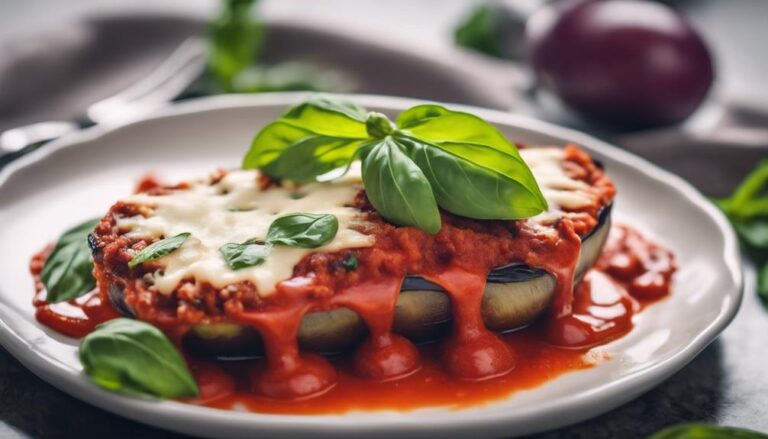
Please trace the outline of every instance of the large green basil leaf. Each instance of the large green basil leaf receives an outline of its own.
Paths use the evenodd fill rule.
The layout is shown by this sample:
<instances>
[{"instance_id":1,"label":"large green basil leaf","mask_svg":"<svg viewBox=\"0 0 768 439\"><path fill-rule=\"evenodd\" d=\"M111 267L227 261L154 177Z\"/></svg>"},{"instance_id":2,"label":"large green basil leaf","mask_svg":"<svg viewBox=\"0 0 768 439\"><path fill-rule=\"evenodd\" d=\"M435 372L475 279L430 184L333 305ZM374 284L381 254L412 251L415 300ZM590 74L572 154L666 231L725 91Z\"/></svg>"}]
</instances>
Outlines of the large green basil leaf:
<instances>
[{"instance_id":1,"label":"large green basil leaf","mask_svg":"<svg viewBox=\"0 0 768 439\"><path fill-rule=\"evenodd\" d=\"M684 424L667 428L649 437L649 439L767 439L768 435L763 434L755 431L731 427L703 424Z\"/></svg>"},{"instance_id":2,"label":"large green basil leaf","mask_svg":"<svg viewBox=\"0 0 768 439\"><path fill-rule=\"evenodd\" d=\"M244 169L259 168L271 177L299 181L310 181L323 174L348 165L354 158L363 141L368 137L365 123L366 111L354 103L318 96L291 108L278 120L266 126L255 137L242 165Z\"/></svg>"},{"instance_id":3,"label":"large green basil leaf","mask_svg":"<svg viewBox=\"0 0 768 439\"><path fill-rule=\"evenodd\" d=\"M281 119L295 125L323 135L338 137L367 138L365 123L367 111L353 102L324 95L317 95L291 108L282 115Z\"/></svg>"},{"instance_id":4,"label":"large green basil leaf","mask_svg":"<svg viewBox=\"0 0 768 439\"><path fill-rule=\"evenodd\" d=\"M273 221L269 228L266 240L268 244L277 245L283 245L302 248L315 248L320 247L332 241L338 232L338 220L334 215L325 214L296 213L280 217Z\"/></svg>"},{"instance_id":5,"label":"large green basil leaf","mask_svg":"<svg viewBox=\"0 0 768 439\"><path fill-rule=\"evenodd\" d=\"M510 177L518 172L524 172L518 162L504 159L504 154L494 149L479 145L446 143L441 147L435 147L411 137L398 137L398 141L405 145L410 156L422 171L430 183L438 203L444 209L455 214L477 219L505 219L512 220L534 216L547 208L546 202L536 187L532 188L526 185L524 180ZM488 165L496 158L498 164L495 168Z\"/></svg>"},{"instance_id":6,"label":"large green basil leaf","mask_svg":"<svg viewBox=\"0 0 768 439\"><path fill-rule=\"evenodd\" d=\"M368 199L380 214L386 219L396 224L417 227L431 234L436 234L441 229L441 220L436 200L429 182L422 171L406 153L401 145L391 137L387 137L378 142L364 148L362 166L362 177Z\"/></svg>"},{"instance_id":7,"label":"large green basil leaf","mask_svg":"<svg viewBox=\"0 0 768 439\"><path fill-rule=\"evenodd\" d=\"M79 357L86 375L99 386L109 390L132 394L147 394L166 398L186 396L197 396L199 392L198 387L181 356L173 345L159 329L147 323L131 319L119 318L98 326L95 331L83 338L79 348Z\"/></svg>"},{"instance_id":8,"label":"large green basil leaf","mask_svg":"<svg viewBox=\"0 0 768 439\"><path fill-rule=\"evenodd\" d=\"M419 138L434 144L438 144L445 141L461 143L483 144L497 149L518 160L522 161L518 151L505 137L501 132L488 122L472 114L450 110L438 105L419 105L400 113L397 119L398 128Z\"/></svg>"},{"instance_id":9,"label":"large green basil leaf","mask_svg":"<svg viewBox=\"0 0 768 439\"><path fill-rule=\"evenodd\" d=\"M275 148L256 149L262 152L252 158L256 161L252 166L246 163L246 167L259 167L268 175L278 178L301 182L314 181L317 177L339 168L349 166L353 160L363 141L358 139L338 138L315 135L311 135L293 140L279 151L275 151ZM279 130L284 132L286 141L289 141L291 132L296 129L274 126L265 135L274 136Z\"/></svg>"},{"instance_id":10,"label":"large green basil leaf","mask_svg":"<svg viewBox=\"0 0 768 439\"><path fill-rule=\"evenodd\" d=\"M255 240L249 240L243 243L228 243L221 246L219 250L230 268L233 270L238 270L249 267L260 265L265 262L270 252L271 246L261 243L259 243Z\"/></svg>"},{"instance_id":11,"label":"large green basil leaf","mask_svg":"<svg viewBox=\"0 0 768 439\"><path fill-rule=\"evenodd\" d=\"M546 202L531 171L520 155L516 147L495 127L481 118L468 113L452 111L438 105L418 105L399 114L397 122L402 134L445 149L451 148L453 154L477 162L481 162L484 167L494 168L521 183L545 203ZM493 154L482 151L490 148L502 154Z\"/></svg>"},{"instance_id":12,"label":"large green basil leaf","mask_svg":"<svg viewBox=\"0 0 768 439\"><path fill-rule=\"evenodd\" d=\"M181 247L190 235L190 233L182 233L175 236L157 241L149 245L138 253L128 262L128 266L132 268L142 263L161 258L171 253Z\"/></svg>"},{"instance_id":13,"label":"large green basil leaf","mask_svg":"<svg viewBox=\"0 0 768 439\"><path fill-rule=\"evenodd\" d=\"M95 286L95 281L92 274L93 266L90 249L87 242L88 236L98 224L99 220L91 220L66 231L59 239L53 250L46 260L41 275L41 279L47 291L47 302L54 303L74 299L92 290Z\"/></svg>"}]
</instances>

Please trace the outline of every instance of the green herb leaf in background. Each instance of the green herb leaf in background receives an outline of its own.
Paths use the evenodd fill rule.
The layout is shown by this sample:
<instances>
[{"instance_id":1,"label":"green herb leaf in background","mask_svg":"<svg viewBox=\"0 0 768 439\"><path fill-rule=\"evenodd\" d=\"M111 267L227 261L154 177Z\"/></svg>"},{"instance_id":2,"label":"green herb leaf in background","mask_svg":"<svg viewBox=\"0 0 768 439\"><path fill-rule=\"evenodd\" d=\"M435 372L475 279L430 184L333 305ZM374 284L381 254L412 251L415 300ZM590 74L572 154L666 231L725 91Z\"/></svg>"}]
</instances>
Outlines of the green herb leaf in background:
<instances>
[{"instance_id":1,"label":"green herb leaf in background","mask_svg":"<svg viewBox=\"0 0 768 439\"><path fill-rule=\"evenodd\" d=\"M192 97L228 93L255 93L294 90L327 91L348 91L349 85L352 81L339 71L321 67L317 65L295 60L269 65L260 62L266 33L264 24L256 19L256 0L222 0L222 8L217 18L210 23L208 35L208 68L205 74L185 91L183 97Z\"/></svg>"},{"instance_id":2,"label":"green herb leaf in background","mask_svg":"<svg viewBox=\"0 0 768 439\"><path fill-rule=\"evenodd\" d=\"M263 25L251 18L251 9L256 0L224 0L224 5L218 18L210 24L209 35L210 46L209 69L224 92L236 92L234 85L235 76L253 64L258 57L263 43L264 33Z\"/></svg>"},{"instance_id":3,"label":"green herb leaf in background","mask_svg":"<svg viewBox=\"0 0 768 439\"><path fill-rule=\"evenodd\" d=\"M720 426L705 424L683 424L664 429L647 438L650 439L767 439L767 435L754 431L739 428Z\"/></svg>"},{"instance_id":4,"label":"green herb leaf in background","mask_svg":"<svg viewBox=\"0 0 768 439\"><path fill-rule=\"evenodd\" d=\"M79 357L86 375L96 384L106 389L123 393L151 395L164 398L188 396L197 396L199 392L198 387L182 358L174 346L159 329L145 322L124 318L119 318L98 326L95 331L83 338L79 348Z\"/></svg>"},{"instance_id":5,"label":"green herb leaf in background","mask_svg":"<svg viewBox=\"0 0 768 439\"><path fill-rule=\"evenodd\" d=\"M487 4L480 4L473 9L464 20L456 29L454 33L454 39L455 43L461 46L484 53L488 55L500 58L504 57L501 46L499 33L500 19L498 12L495 8Z\"/></svg>"},{"instance_id":6,"label":"green herb leaf in background","mask_svg":"<svg viewBox=\"0 0 768 439\"><path fill-rule=\"evenodd\" d=\"M280 217L271 223L267 236L267 243L271 245L283 245L300 248L315 248L320 247L332 241L338 232L338 220L334 215L324 214L295 213Z\"/></svg>"},{"instance_id":7,"label":"green herb leaf in background","mask_svg":"<svg viewBox=\"0 0 768 439\"><path fill-rule=\"evenodd\" d=\"M228 243L222 246L219 250L230 268L233 270L237 270L248 267L260 265L265 262L270 251L271 247L255 240L249 240L243 243Z\"/></svg>"},{"instance_id":8,"label":"green herb leaf in background","mask_svg":"<svg viewBox=\"0 0 768 439\"><path fill-rule=\"evenodd\" d=\"M768 159L758 165L743 181L730 197L715 201L730 220L747 253L756 264L758 271L757 290L764 303L768 303Z\"/></svg>"},{"instance_id":9,"label":"green herb leaf in background","mask_svg":"<svg viewBox=\"0 0 768 439\"><path fill-rule=\"evenodd\" d=\"M138 253L128 262L128 266L131 268L148 261L155 260L165 256L171 253L181 247L190 235L190 233L182 233L175 236L157 241L149 245Z\"/></svg>"},{"instance_id":10,"label":"green herb leaf in background","mask_svg":"<svg viewBox=\"0 0 768 439\"><path fill-rule=\"evenodd\" d=\"M432 234L436 234L441 229L441 219L436 200L429 182L423 172L409 156L403 147L395 139L387 138L371 146L363 153L362 176L367 196L371 203L384 218L396 224L412 225Z\"/></svg>"},{"instance_id":11,"label":"green herb leaf in background","mask_svg":"<svg viewBox=\"0 0 768 439\"><path fill-rule=\"evenodd\" d=\"M243 168L260 168L272 178L299 181L310 181L331 171L346 168L357 158L361 158L363 182L369 201L383 217L398 225L418 227L433 234L441 228L438 206L454 214L479 219L501 219L512 220L533 216L547 209L547 204L530 170L515 147L491 124L471 114L453 111L437 105L419 105L401 113L395 125L383 114L366 111L355 104L327 97L311 99L288 110L280 119L268 125L258 133L243 163Z\"/></svg>"},{"instance_id":12,"label":"green herb leaf in background","mask_svg":"<svg viewBox=\"0 0 768 439\"><path fill-rule=\"evenodd\" d=\"M41 275L41 279L47 291L47 302L54 303L74 299L87 293L95 287L95 280L92 275L93 265L91 257L91 252L88 246L88 236L98 224L99 220L90 220L75 227L65 232L59 239L53 250L46 260Z\"/></svg>"}]
</instances>

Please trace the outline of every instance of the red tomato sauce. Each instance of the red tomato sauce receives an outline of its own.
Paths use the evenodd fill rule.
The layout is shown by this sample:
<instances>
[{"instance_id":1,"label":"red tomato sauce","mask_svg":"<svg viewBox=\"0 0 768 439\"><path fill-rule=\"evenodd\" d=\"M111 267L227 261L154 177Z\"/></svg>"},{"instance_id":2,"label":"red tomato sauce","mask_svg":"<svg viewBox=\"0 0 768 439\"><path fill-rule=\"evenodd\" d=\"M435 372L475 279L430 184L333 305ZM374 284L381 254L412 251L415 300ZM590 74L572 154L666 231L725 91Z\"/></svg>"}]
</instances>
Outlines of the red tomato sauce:
<instances>
[{"instance_id":1,"label":"red tomato sauce","mask_svg":"<svg viewBox=\"0 0 768 439\"><path fill-rule=\"evenodd\" d=\"M109 300L96 290L75 299L59 303L49 304L46 299L46 293L40 277L45 261L53 248L49 247L34 256L30 263L30 270L35 280L36 293L32 303L36 309L35 317L41 323L65 335L78 338L82 337L93 331L98 324L120 317L119 313L114 310Z\"/></svg>"},{"instance_id":2,"label":"red tomato sauce","mask_svg":"<svg viewBox=\"0 0 768 439\"><path fill-rule=\"evenodd\" d=\"M351 307L361 314L371 327L372 336L353 352L330 358L301 353L294 342L299 319L289 314L303 315L302 309L279 312L250 313L233 310L232 314L264 331L268 359L226 361L186 357L200 388L201 396L185 402L223 409L244 409L260 413L293 414L343 413L352 410L410 410L428 406L459 408L484 404L504 398L517 391L534 388L565 373L592 367L608 355L590 352L591 348L619 338L632 329L632 316L645 306L669 294L671 277L675 267L671 253L643 238L637 231L625 226L614 226L600 258L574 290L566 313L554 307L552 313L527 328L500 336L486 330L478 316L478 292L485 283L482 275L453 270L427 274L429 279L445 287L461 311L455 315L453 335L442 342L417 346L390 331L393 300L400 285L399 280L376 285L368 284L335 295L338 304ZM35 256L31 264L38 291L34 301L39 322L72 337L84 336L100 323L118 316L106 296L97 291L72 301L52 305L46 302L39 275L49 248ZM293 288L301 291L300 281ZM301 396L286 398L291 393Z\"/></svg>"},{"instance_id":3,"label":"red tomato sauce","mask_svg":"<svg viewBox=\"0 0 768 439\"><path fill-rule=\"evenodd\" d=\"M122 290L125 304L142 320L155 324L180 347L185 333L195 324L227 322L250 326L260 334L264 345L264 359L217 360L186 357L201 389L201 396L187 402L214 407L289 414L341 413L349 410L412 409L428 406L466 407L494 401L520 390L532 388L567 372L592 367L597 356L591 349L621 337L632 329L632 317L646 305L669 294L674 265L673 255L629 227L615 226L600 258L576 286L575 275L583 235L596 228L599 208L608 205L616 192L612 184L584 152L569 145L565 165L570 175L589 183L595 194L595 204L577 212L564 212L562 218L546 226L528 221L477 221L442 213L443 228L435 236L411 227L394 227L381 218L362 193L354 203L367 217L366 233L375 235L375 247L307 255L294 269L293 277L276 285L276 293L265 299L258 295L253 284L246 281L218 290L209 285L184 280L171 297L155 293L141 282L144 274L162 267L147 264L131 269L126 265L134 253L150 243L118 234L115 217L149 213L150 207L117 202L93 232L100 252L94 255L98 291L62 304L47 304L40 275L48 249L35 257L30 265L39 292L34 301L39 322L65 334L80 338L101 322L118 316L105 293L116 286ZM480 308L490 270L515 260L550 273L557 281L550 308L530 326L504 336L486 329ZM418 346L392 331L395 307L405 275L418 275L441 287L451 299L452 333L437 343ZM367 325L369 336L353 350L330 358L301 351L297 337L301 321L308 312L333 310L342 306L355 311ZM186 186L164 186L155 177L142 182L137 189L160 195ZM342 262L352 254L358 262L355 270L347 270ZM211 180L212 185L227 171L219 171ZM276 184L265 180L262 185Z\"/></svg>"}]
</instances>

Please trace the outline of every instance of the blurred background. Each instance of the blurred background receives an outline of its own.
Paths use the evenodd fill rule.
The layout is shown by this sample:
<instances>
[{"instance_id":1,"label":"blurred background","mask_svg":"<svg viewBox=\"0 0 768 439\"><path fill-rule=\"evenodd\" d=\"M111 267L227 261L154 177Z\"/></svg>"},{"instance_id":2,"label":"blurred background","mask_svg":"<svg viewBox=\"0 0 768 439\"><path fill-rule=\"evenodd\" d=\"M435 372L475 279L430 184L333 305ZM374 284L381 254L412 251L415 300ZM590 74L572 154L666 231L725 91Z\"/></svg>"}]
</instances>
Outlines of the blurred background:
<instances>
[{"instance_id":1,"label":"blurred background","mask_svg":"<svg viewBox=\"0 0 768 439\"><path fill-rule=\"evenodd\" d=\"M768 129L768 54L764 51L768 35L768 0L516 0L476 1L454 0L161 0L0 0L0 168L49 140L95 124L110 124L142 116L175 101L227 93L260 93L289 90L385 94L494 108L582 130L640 155L682 176L719 203L743 240L747 258L747 301L735 323L702 356L660 388L605 416L546 437L611 437L628 429L646 434L678 422L701 421L768 430L768 379L761 374L767 358L758 350L748 348L749 337L768 328L759 297L768 298L768 162ZM115 435L114 422L122 425L120 436L161 437L164 433L122 420L74 400L36 379L5 352L0 353L0 437L53 436L75 425L89 425L87 433ZM728 197L749 174L751 182L735 197Z\"/></svg>"}]
</instances>

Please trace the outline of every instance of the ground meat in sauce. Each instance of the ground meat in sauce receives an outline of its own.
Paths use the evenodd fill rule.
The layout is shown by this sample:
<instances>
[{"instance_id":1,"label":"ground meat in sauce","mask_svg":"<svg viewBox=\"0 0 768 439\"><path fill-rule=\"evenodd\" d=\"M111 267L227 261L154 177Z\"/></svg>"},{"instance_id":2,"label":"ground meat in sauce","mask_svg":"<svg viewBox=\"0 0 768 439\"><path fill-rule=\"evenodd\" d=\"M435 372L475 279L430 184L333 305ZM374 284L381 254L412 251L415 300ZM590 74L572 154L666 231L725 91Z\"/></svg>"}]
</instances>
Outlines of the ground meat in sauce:
<instances>
[{"instance_id":1,"label":"ground meat in sauce","mask_svg":"<svg viewBox=\"0 0 768 439\"><path fill-rule=\"evenodd\" d=\"M380 218L361 190L353 205L364 213L369 223L362 232L376 236L376 243L373 247L330 253L313 253L304 258L294 269L294 277L311 278L312 294L319 298L333 295L335 291L361 282L436 269L452 264L470 268L499 266L512 262L520 233L529 235L533 251L537 245L543 248L556 237L553 227L530 227L529 221L482 221L465 218L442 212L443 227L435 237L413 227L395 227ZM143 240L132 240L120 234L115 218L151 214L151 208L118 202L102 220L94 232L95 240L100 250L97 254L97 277L102 288L117 283L125 290L125 301L138 317L164 327L186 326L206 321L224 320L224 303L236 302L245 309L258 309L279 298L262 299L251 282L236 283L220 289L190 279L181 283L171 296L160 295L152 289L150 277L144 275L162 267L152 262L129 271L127 264L133 254L150 243ZM612 201L616 191L613 184L587 154L572 144L565 148L564 168L570 177L588 183L596 195L598 202L585 208L562 213L572 222L575 233L583 236L596 227L598 211ZM162 185L155 177L140 184L137 189L158 195L187 187L187 183L170 186ZM355 270L346 269L343 262L353 253L358 262ZM267 188L276 183L260 175L260 187ZM220 170L211 177L212 184L220 180L227 171Z\"/></svg>"}]
</instances>

